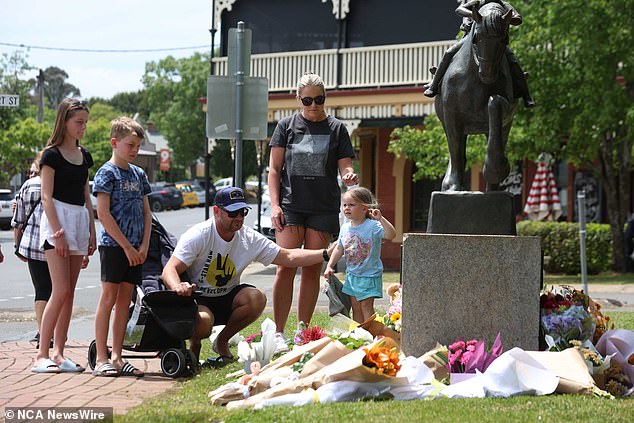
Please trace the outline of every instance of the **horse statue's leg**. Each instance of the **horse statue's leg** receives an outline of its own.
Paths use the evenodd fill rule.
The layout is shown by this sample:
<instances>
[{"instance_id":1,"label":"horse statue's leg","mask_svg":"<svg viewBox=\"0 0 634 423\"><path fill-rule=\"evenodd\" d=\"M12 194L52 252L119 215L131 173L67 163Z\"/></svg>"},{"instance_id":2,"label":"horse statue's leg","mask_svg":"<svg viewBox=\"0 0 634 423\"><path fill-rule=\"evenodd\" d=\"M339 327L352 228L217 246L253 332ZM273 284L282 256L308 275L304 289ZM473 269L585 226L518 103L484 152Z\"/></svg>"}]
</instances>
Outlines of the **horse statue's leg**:
<instances>
[{"instance_id":1,"label":"horse statue's leg","mask_svg":"<svg viewBox=\"0 0 634 423\"><path fill-rule=\"evenodd\" d=\"M462 130L458 130L455 126L449 127L445 125L445 131L447 138L449 153L449 162L446 173L442 182L442 191L465 191L469 189L465 180L466 150L466 144L467 136Z\"/></svg>"},{"instance_id":2,"label":"horse statue's leg","mask_svg":"<svg viewBox=\"0 0 634 423\"><path fill-rule=\"evenodd\" d=\"M495 95L489 98L488 106L489 128L487 143L487 151L482 171L487 184L487 191L499 190L499 185L508 175L510 171L510 166L505 154L506 137L509 133L503 129L503 119L505 114L509 108L509 103L503 96Z\"/></svg>"}]
</instances>

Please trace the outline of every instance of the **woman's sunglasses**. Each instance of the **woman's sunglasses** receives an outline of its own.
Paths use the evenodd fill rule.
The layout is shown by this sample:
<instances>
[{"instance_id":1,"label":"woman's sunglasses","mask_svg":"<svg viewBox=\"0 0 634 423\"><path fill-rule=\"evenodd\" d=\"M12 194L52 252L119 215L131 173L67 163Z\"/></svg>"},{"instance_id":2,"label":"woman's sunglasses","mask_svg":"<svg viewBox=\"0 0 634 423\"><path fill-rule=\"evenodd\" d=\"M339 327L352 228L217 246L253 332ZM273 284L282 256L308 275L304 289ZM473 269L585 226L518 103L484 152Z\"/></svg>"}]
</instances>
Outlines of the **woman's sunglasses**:
<instances>
[{"instance_id":1,"label":"woman's sunglasses","mask_svg":"<svg viewBox=\"0 0 634 423\"><path fill-rule=\"evenodd\" d=\"M226 212L229 218L235 218L239 216L237 215L240 215L244 217L248 215L249 209L245 208L240 209L235 211L229 211L224 208L220 207L222 210Z\"/></svg>"},{"instance_id":2,"label":"woman's sunglasses","mask_svg":"<svg viewBox=\"0 0 634 423\"><path fill-rule=\"evenodd\" d=\"M310 106L313 104L313 100L317 105L323 105L325 101L326 97L323 95L318 95L320 96L312 97L300 97L301 103L305 106Z\"/></svg>"}]
</instances>

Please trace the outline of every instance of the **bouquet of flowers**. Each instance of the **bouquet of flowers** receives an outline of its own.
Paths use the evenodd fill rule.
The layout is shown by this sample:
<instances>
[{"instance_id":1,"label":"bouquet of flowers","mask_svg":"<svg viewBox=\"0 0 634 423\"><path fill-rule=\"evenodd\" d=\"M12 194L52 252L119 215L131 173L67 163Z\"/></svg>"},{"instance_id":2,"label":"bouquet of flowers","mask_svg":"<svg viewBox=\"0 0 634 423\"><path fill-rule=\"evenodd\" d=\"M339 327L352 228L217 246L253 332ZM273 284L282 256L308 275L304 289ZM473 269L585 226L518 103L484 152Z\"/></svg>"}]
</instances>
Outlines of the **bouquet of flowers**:
<instances>
[{"instance_id":1,"label":"bouquet of flowers","mask_svg":"<svg viewBox=\"0 0 634 423\"><path fill-rule=\"evenodd\" d=\"M570 341L577 340L582 342L593 338L597 324L588 310L589 297L581 291L565 286L560 290L551 289L540 296L540 302L541 326L544 332L544 337L550 351L561 351L570 347Z\"/></svg>"},{"instance_id":2,"label":"bouquet of flowers","mask_svg":"<svg viewBox=\"0 0 634 423\"><path fill-rule=\"evenodd\" d=\"M262 332L248 336L245 340L238 343L238 349L239 362L244 363L244 368L246 373L251 373L251 362L259 362L262 367L268 363L273 356L275 349L275 323L271 320L267 318L262 322L261 329Z\"/></svg>"},{"instance_id":3,"label":"bouquet of flowers","mask_svg":"<svg viewBox=\"0 0 634 423\"><path fill-rule=\"evenodd\" d=\"M402 304L402 285L398 284L393 284L388 288L387 292L390 297L390 306L386 314L380 316L380 320L383 324L397 332L401 332Z\"/></svg>"},{"instance_id":4,"label":"bouquet of flowers","mask_svg":"<svg viewBox=\"0 0 634 423\"><path fill-rule=\"evenodd\" d=\"M338 334L334 334L330 335L330 338L337 340L343 344L347 348L351 350L355 350L363 346L370 344L374 338L372 334L363 328L357 327L349 331Z\"/></svg>"},{"instance_id":5,"label":"bouquet of flowers","mask_svg":"<svg viewBox=\"0 0 634 423\"><path fill-rule=\"evenodd\" d=\"M364 366L377 369L377 374L382 374L394 377L401 368L400 361L400 353L398 345L392 338L386 337L372 346L371 348L363 348L366 354L362 361Z\"/></svg>"},{"instance_id":6,"label":"bouquet of flowers","mask_svg":"<svg viewBox=\"0 0 634 423\"><path fill-rule=\"evenodd\" d=\"M485 347L484 340L477 340L473 339L465 342L462 339L448 346L448 360L447 365L450 373L475 373L476 369L483 373L494 360L502 354L503 349L499 332L489 352Z\"/></svg>"}]
</instances>

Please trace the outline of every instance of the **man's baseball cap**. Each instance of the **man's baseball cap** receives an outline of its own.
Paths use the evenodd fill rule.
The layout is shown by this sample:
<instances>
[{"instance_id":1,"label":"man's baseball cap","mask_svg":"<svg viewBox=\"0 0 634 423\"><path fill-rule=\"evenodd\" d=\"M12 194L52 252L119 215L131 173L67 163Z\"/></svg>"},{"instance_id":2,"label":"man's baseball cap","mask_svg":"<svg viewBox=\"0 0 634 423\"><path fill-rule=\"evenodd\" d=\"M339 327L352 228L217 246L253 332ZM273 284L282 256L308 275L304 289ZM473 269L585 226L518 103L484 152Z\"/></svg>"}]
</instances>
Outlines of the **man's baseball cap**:
<instances>
[{"instance_id":1,"label":"man's baseball cap","mask_svg":"<svg viewBox=\"0 0 634 423\"><path fill-rule=\"evenodd\" d=\"M216 193L215 199L214 201L215 205L221 207L226 210L231 212L239 210L244 208L251 209L251 207L247 205L244 192L241 188L233 187L228 187L222 189Z\"/></svg>"}]
</instances>

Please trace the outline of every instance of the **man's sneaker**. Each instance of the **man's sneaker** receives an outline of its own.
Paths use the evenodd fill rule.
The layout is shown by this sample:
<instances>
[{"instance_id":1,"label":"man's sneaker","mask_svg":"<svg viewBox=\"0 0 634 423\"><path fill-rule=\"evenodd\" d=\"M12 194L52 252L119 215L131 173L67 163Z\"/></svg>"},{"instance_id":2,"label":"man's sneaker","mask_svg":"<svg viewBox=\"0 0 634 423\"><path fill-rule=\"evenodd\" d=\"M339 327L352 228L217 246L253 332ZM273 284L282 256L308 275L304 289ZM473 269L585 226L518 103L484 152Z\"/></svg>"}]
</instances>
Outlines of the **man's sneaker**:
<instances>
[{"instance_id":1,"label":"man's sneaker","mask_svg":"<svg viewBox=\"0 0 634 423\"><path fill-rule=\"evenodd\" d=\"M275 349L274 354L289 352L289 349L285 335L281 332L276 332L275 335Z\"/></svg>"}]
</instances>

